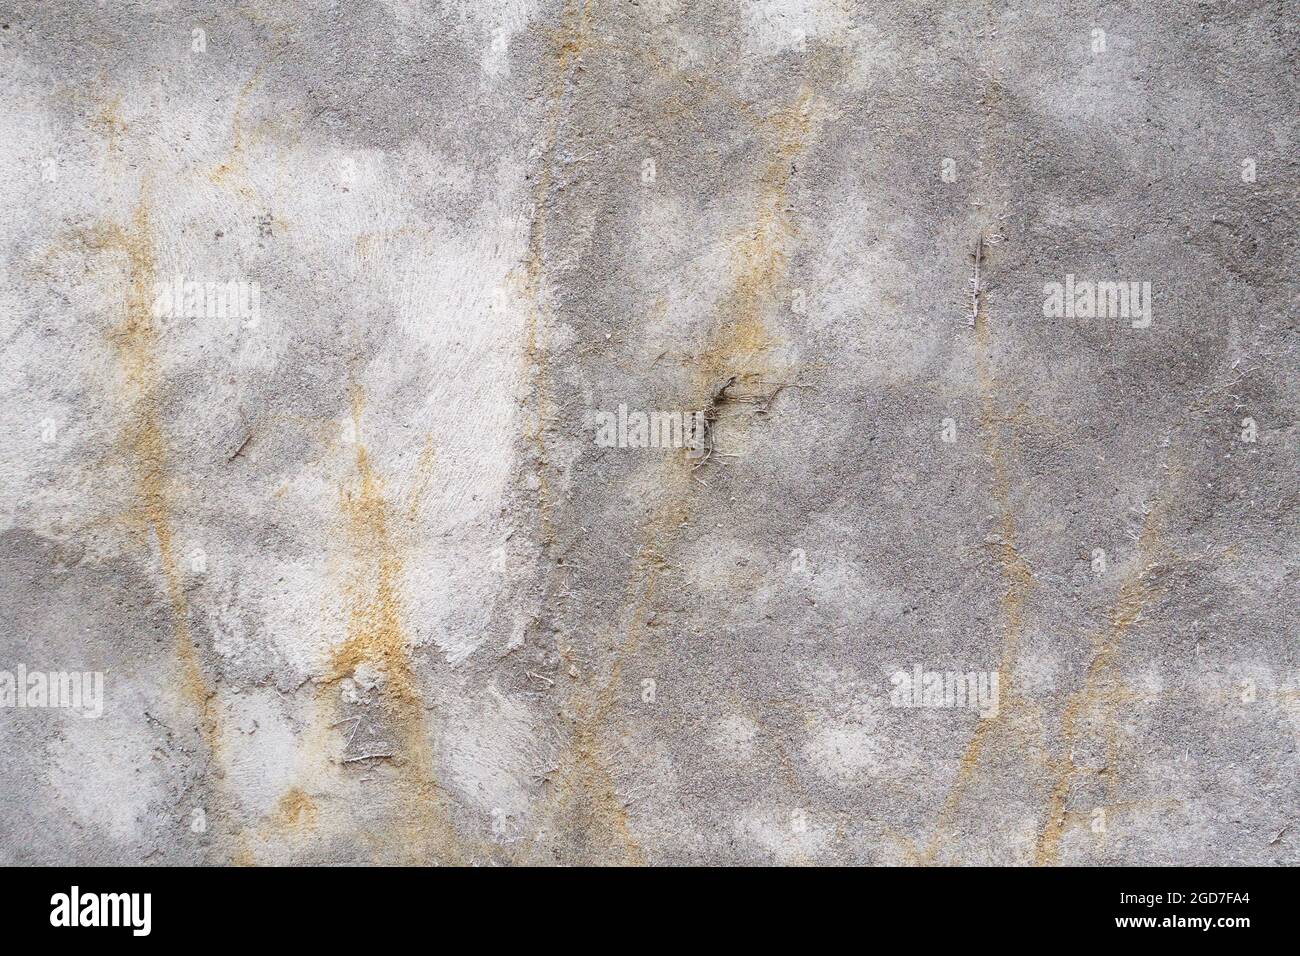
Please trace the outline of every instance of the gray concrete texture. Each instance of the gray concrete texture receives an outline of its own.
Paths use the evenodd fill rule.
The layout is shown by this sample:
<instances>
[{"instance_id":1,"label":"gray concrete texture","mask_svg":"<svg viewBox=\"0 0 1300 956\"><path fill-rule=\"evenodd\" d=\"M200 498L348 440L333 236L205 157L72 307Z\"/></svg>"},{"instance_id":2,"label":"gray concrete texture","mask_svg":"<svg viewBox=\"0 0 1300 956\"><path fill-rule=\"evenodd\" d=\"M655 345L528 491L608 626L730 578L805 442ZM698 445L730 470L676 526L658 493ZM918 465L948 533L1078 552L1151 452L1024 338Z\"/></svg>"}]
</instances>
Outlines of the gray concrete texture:
<instances>
[{"instance_id":1,"label":"gray concrete texture","mask_svg":"<svg viewBox=\"0 0 1300 956\"><path fill-rule=\"evenodd\" d=\"M1297 639L1296 6L1279 0L995 3L826 0L404 0L306 3L102 2L0 3L3 82L0 669L104 675L100 716L13 677L0 691L0 859L7 863L820 864L1264 864L1300 862ZM635 412L705 413L696 449L596 438L620 404ZM916 669L996 681L996 709L898 690ZM1086 282L1137 282L1127 313L1111 288L1090 310ZM1070 281L1072 309L1051 309L1050 284Z\"/></svg>"}]
</instances>

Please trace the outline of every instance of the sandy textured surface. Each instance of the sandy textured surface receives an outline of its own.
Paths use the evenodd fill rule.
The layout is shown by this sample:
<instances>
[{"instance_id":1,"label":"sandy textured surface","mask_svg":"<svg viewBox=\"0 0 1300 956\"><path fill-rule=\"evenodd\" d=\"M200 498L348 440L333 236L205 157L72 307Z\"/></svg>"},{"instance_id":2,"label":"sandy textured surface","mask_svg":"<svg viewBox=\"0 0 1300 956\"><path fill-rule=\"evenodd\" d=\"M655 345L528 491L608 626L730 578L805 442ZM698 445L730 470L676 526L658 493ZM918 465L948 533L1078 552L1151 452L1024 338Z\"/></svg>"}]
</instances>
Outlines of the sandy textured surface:
<instances>
[{"instance_id":1,"label":"sandy textured surface","mask_svg":"<svg viewBox=\"0 0 1300 956\"><path fill-rule=\"evenodd\" d=\"M1187 864L1300 862L1297 486L1297 15L1287 2L1071 2L389 0L375 3L106 2L0 3L2 278L0 285L0 669L103 674L102 709L0 706L0 861L11 863ZM620 408L706 416L701 451L596 441ZM996 708L897 706L895 673L975 673L999 688ZM1049 288L1068 279L1149 288L1148 310L1051 309ZM228 309L168 302L187 282L239 289Z\"/></svg>"}]
</instances>

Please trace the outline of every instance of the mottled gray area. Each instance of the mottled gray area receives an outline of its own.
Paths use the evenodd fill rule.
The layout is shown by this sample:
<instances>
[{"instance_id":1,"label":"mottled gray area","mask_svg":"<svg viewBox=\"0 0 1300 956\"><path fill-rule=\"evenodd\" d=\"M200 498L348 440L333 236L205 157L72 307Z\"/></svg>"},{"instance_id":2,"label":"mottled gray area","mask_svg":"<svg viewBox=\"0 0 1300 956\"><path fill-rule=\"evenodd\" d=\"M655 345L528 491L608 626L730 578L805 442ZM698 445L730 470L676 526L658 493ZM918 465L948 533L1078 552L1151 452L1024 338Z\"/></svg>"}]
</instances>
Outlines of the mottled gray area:
<instances>
[{"instance_id":1,"label":"mottled gray area","mask_svg":"<svg viewBox=\"0 0 1300 956\"><path fill-rule=\"evenodd\" d=\"M0 3L4 274L0 290L0 702L15 669L104 674L102 715L61 707L0 707L0 861L7 863L1256 864L1300 862L1297 491L1297 8L1280 0L940 4L878 0L391 0L363 3ZM707 453L598 444L599 425L619 410L707 413ZM893 675L918 668L997 680L997 709L900 706ZM1046 313L1047 284L1149 282L1151 315ZM242 283L258 311L172 310L159 297L173 282Z\"/></svg>"}]
</instances>

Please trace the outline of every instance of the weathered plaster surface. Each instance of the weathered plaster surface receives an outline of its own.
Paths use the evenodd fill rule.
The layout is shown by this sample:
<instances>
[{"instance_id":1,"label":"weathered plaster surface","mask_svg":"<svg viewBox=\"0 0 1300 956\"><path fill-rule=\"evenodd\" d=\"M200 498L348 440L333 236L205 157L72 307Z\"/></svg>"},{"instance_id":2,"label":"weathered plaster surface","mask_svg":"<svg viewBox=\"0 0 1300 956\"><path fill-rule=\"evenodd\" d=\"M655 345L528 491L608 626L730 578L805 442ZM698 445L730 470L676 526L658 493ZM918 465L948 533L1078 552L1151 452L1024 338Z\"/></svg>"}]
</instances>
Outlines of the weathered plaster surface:
<instances>
[{"instance_id":1,"label":"weathered plaster surface","mask_svg":"<svg viewBox=\"0 0 1300 956\"><path fill-rule=\"evenodd\" d=\"M1296 17L1285 2L994 3L468 0L359 3L106 2L0 3L3 279L0 283L0 667L104 673L102 717L56 708L0 708L0 860L10 863L1297 863L1299 680L1296 656ZM709 411L713 454L596 445L596 415L618 409ZM891 674L917 667L997 675L998 714L890 706ZM1152 319L1043 316L1044 286L1068 275L1152 283ZM156 287L174 278L257 284L257 320L159 316ZM982 233L980 285L972 307L973 253Z\"/></svg>"}]
</instances>

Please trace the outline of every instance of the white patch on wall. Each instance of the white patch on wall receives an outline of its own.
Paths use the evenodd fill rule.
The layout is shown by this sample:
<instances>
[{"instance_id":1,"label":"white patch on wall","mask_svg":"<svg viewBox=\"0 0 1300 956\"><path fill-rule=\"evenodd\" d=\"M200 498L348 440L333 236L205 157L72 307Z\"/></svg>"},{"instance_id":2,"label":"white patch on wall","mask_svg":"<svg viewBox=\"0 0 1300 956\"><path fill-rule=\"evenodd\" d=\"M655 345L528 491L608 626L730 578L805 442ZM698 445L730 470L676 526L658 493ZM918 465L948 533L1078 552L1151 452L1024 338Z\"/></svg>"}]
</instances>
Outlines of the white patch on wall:
<instances>
[{"instance_id":1,"label":"white patch on wall","mask_svg":"<svg viewBox=\"0 0 1300 956\"><path fill-rule=\"evenodd\" d=\"M852 38L852 64L846 84L850 89L859 89L874 82L890 82L897 75L915 70L921 65L916 62L923 54L914 54L908 59L894 42L890 35L869 24L857 23L850 34Z\"/></svg>"},{"instance_id":2,"label":"white patch on wall","mask_svg":"<svg viewBox=\"0 0 1300 956\"><path fill-rule=\"evenodd\" d=\"M769 54L792 48L800 48L813 39L828 39L840 34L848 28L850 20L842 5L834 0L757 0L748 5L751 44Z\"/></svg>"},{"instance_id":3,"label":"white patch on wall","mask_svg":"<svg viewBox=\"0 0 1300 956\"><path fill-rule=\"evenodd\" d=\"M509 73L509 46L514 37L524 30L536 9L536 4L531 0L497 0L493 2L478 0L467 5L479 11L488 28L489 40L480 62L485 75L494 79Z\"/></svg>"},{"instance_id":4,"label":"white patch on wall","mask_svg":"<svg viewBox=\"0 0 1300 956\"><path fill-rule=\"evenodd\" d=\"M710 742L722 760L729 763L740 764L749 763L755 756L755 741L758 730L757 724L749 717L739 714L731 714L720 719L714 727L710 736Z\"/></svg>"},{"instance_id":5,"label":"white patch on wall","mask_svg":"<svg viewBox=\"0 0 1300 956\"><path fill-rule=\"evenodd\" d=\"M807 557L808 566L814 573L807 585L818 604L841 609L851 619L889 620L898 618L909 601L908 595L903 591L885 584L880 576L838 553L826 551L816 551Z\"/></svg>"},{"instance_id":6,"label":"white patch on wall","mask_svg":"<svg viewBox=\"0 0 1300 956\"><path fill-rule=\"evenodd\" d=\"M513 39L526 28L537 11L537 0L384 0L399 24L403 44L409 44L412 34L418 29L443 29L445 25L458 26L466 36L466 41L481 50L480 64L484 75L494 80L509 73L509 47ZM426 8L437 11L436 16L426 13Z\"/></svg>"},{"instance_id":7,"label":"white patch on wall","mask_svg":"<svg viewBox=\"0 0 1300 956\"><path fill-rule=\"evenodd\" d=\"M223 694L224 760L227 786L246 811L261 817L270 814L283 793L299 782L296 757L300 750L298 741L287 718L280 697L273 691L260 689L237 694Z\"/></svg>"},{"instance_id":8,"label":"white patch on wall","mask_svg":"<svg viewBox=\"0 0 1300 956\"><path fill-rule=\"evenodd\" d=\"M163 788L159 773L166 765L151 758L156 742L154 733L147 724L123 708L109 706L100 718L92 720L75 717L62 721L61 733L48 743L49 781L61 804L66 805L83 825L100 831L113 840L125 843L140 837L140 827L152 803L162 801Z\"/></svg>"},{"instance_id":9,"label":"white patch on wall","mask_svg":"<svg viewBox=\"0 0 1300 956\"><path fill-rule=\"evenodd\" d=\"M1160 668L1154 665L1147 665L1137 672L1135 681L1136 687L1143 695L1154 698L1162 694L1165 688L1165 681Z\"/></svg>"},{"instance_id":10,"label":"white patch on wall","mask_svg":"<svg viewBox=\"0 0 1300 956\"><path fill-rule=\"evenodd\" d=\"M322 676L327 674L331 647L343 638L348 613L332 590L322 595L321 582L328 579L326 562L322 559L287 562L273 561L266 554L244 556L250 567L257 567L257 574L241 576L236 600L256 608L256 631L247 632L245 615L221 611L222 602L213 602L213 648L225 659L248 666L263 662L277 665L277 676L292 684L308 677ZM264 661L268 643L278 652L279 660ZM280 669L285 663L291 669L288 674Z\"/></svg>"},{"instance_id":11,"label":"white patch on wall","mask_svg":"<svg viewBox=\"0 0 1300 956\"><path fill-rule=\"evenodd\" d=\"M886 201L877 192L865 191L857 183L845 182L845 197L837 206L834 217L806 223L801 241L805 247L827 250L810 265L805 282L810 295L800 324L822 337L834 336L840 349L846 344L858 354L873 383L885 384L911 380L932 362L941 350L934 335L920 334L916 312L925 310L930 304L913 276L901 262L898 251L912 247L905 224L890 215ZM860 328L860 334L844 344L842 328ZM960 277L958 283L967 281L964 271Z\"/></svg>"},{"instance_id":12,"label":"white patch on wall","mask_svg":"<svg viewBox=\"0 0 1300 956\"><path fill-rule=\"evenodd\" d=\"M881 721L879 710L883 705L874 700L854 705L843 715L822 714L816 720L805 748L806 758L824 780L843 786L854 785L869 777L904 777L917 771L920 765L917 750L904 739L893 738L876 730Z\"/></svg>"},{"instance_id":13,"label":"white patch on wall","mask_svg":"<svg viewBox=\"0 0 1300 956\"><path fill-rule=\"evenodd\" d=\"M350 378L362 401L358 422L346 407L338 410L352 434L324 444L320 491L300 479L291 490L301 501L300 535L311 542L321 527L333 530L325 547L335 565L316 593L336 591L358 568L339 505L339 486L355 486L357 447L363 447L378 490L387 505L389 544L401 553L401 624L417 642L435 641L449 661L461 661L491 636L485 626L500 581L470 557L489 554L500 539L500 501L509 480L518 430L517 389L523 373L522 348L528 306L520 292L519 264L525 256L528 226L523 157L495 156L496 166L477 175L421 143L410 142L387 154L357 151L348 190L317 188L320 171L334 169L349 156L305 146L279 157L289 183L280 198L280 215L295 225L296 254L306 261L334 263L353 314L378 317L385 332L368 340L369 358ZM318 647L319 616L303 614L275 638L288 652ZM420 462L426 445L431 454L427 467Z\"/></svg>"},{"instance_id":14,"label":"white patch on wall","mask_svg":"<svg viewBox=\"0 0 1300 956\"><path fill-rule=\"evenodd\" d=\"M1037 650L1027 650L1020 655L1013 666L1013 684L1022 693L1030 697L1051 694L1056 688L1059 665L1059 659Z\"/></svg>"},{"instance_id":15,"label":"white patch on wall","mask_svg":"<svg viewBox=\"0 0 1300 956\"><path fill-rule=\"evenodd\" d=\"M779 864L812 863L831 841L833 833L812 809L799 807L777 808L769 807L751 809L736 819L735 830L737 836L773 855Z\"/></svg>"},{"instance_id":16,"label":"white patch on wall","mask_svg":"<svg viewBox=\"0 0 1300 956\"><path fill-rule=\"evenodd\" d=\"M717 537L682 549L682 563L690 568L692 578L701 594L726 595L728 600L735 600L736 594L748 592L758 583L765 562L765 556L752 551L746 542L723 537L720 533ZM650 481L658 481L658 472L649 477Z\"/></svg>"},{"instance_id":17,"label":"white patch on wall","mask_svg":"<svg viewBox=\"0 0 1300 956\"><path fill-rule=\"evenodd\" d=\"M472 707L450 719L444 733L445 759L451 775L461 793L485 814L492 817L498 833L510 831L521 824L530 802L528 783L532 774L539 769L542 758L535 740L532 714L525 705L502 694L495 686L489 685L485 695Z\"/></svg>"}]
</instances>

